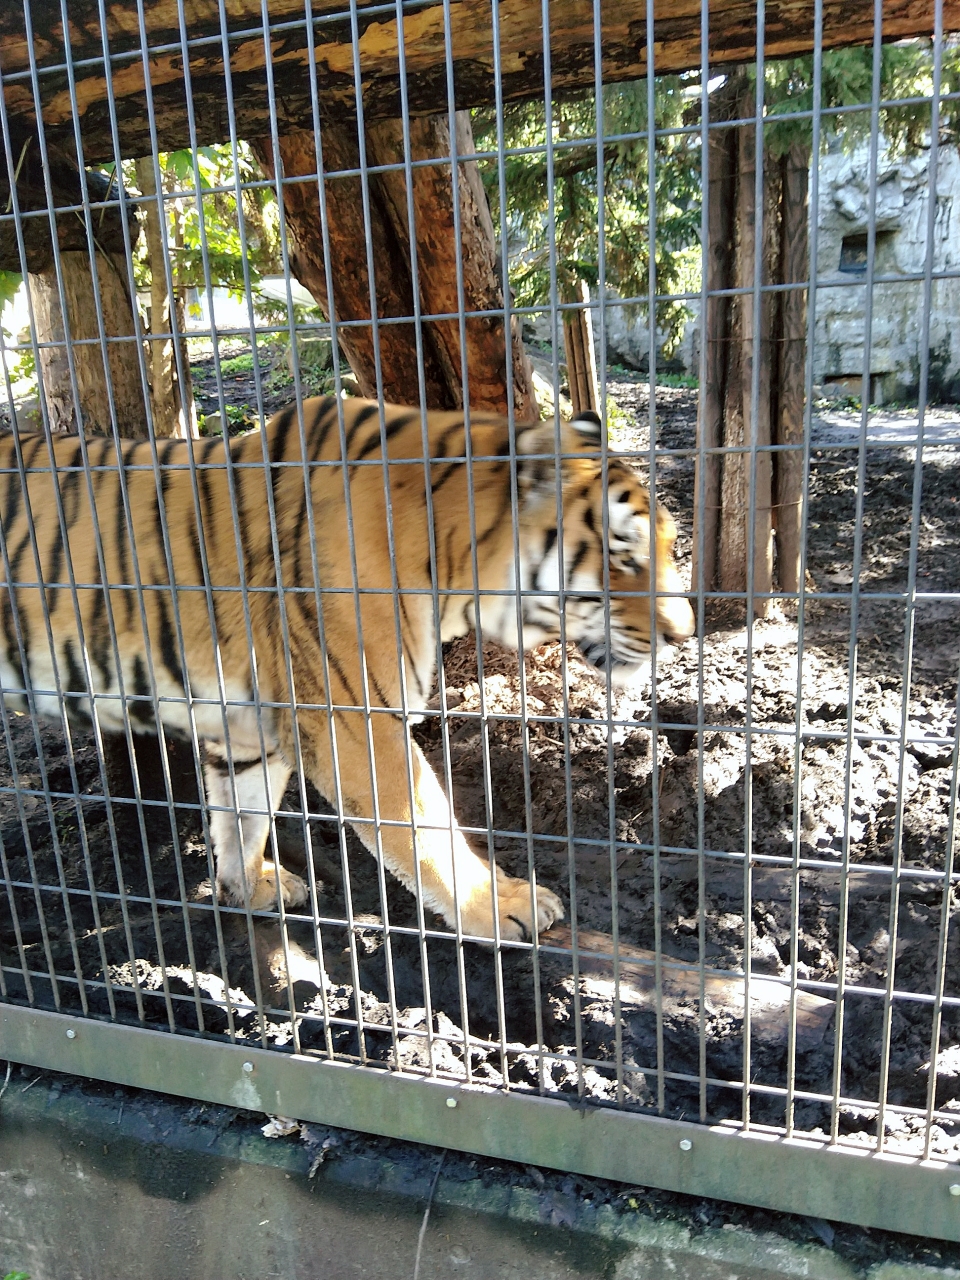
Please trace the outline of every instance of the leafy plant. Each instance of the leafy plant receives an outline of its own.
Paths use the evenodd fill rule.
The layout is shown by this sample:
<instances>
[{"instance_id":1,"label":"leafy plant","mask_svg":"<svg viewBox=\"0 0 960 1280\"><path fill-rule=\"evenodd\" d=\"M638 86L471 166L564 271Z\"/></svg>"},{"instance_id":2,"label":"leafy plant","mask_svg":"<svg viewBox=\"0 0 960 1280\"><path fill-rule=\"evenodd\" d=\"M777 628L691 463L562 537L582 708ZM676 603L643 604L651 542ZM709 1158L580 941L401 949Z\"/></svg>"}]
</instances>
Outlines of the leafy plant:
<instances>
[{"instance_id":1,"label":"leafy plant","mask_svg":"<svg viewBox=\"0 0 960 1280\"><path fill-rule=\"evenodd\" d=\"M596 289L600 279L602 253L605 282L626 298L645 299L649 291L650 231L646 81L639 81L605 89L600 113L606 142L599 154L595 138L599 113L594 95L554 104L549 136L545 108L537 103L508 106L504 119L506 209L502 208L497 160L481 161L481 172L496 220L507 225L508 237L516 248L511 257L510 282L518 306L539 306L551 297L554 279L561 301L574 300L581 279ZM671 134L656 140L654 186L656 221L655 265L657 294L682 293L695 286L699 259L700 191L699 140L692 134ZM689 108L685 77L663 77L656 80L654 127L667 130L682 123ZM657 323L669 352L679 339L689 312L683 301L667 298L657 302ZM474 138L479 149L495 149L498 125L493 112L479 111L474 114ZM646 301L637 301L634 308L645 315Z\"/></svg>"},{"instance_id":2,"label":"leafy plant","mask_svg":"<svg viewBox=\"0 0 960 1280\"><path fill-rule=\"evenodd\" d=\"M827 51L822 55L821 106L836 112L824 119L824 128L850 150L869 137L871 126L870 104L873 90L873 51L868 46ZM764 90L767 113L775 122L765 130L765 141L775 152L784 153L796 142L809 143L812 131L810 118L775 123L776 116L813 110L813 61L807 57L767 63ZM932 42L926 38L882 46L879 71L879 101L895 104L900 100L932 96L934 63ZM879 127L886 150L894 154L914 154L927 148L932 114L929 102L908 101L883 107L879 112ZM941 48L941 94L945 96L940 109L941 141L960 142L960 37L948 36Z\"/></svg>"},{"instance_id":3,"label":"leafy plant","mask_svg":"<svg viewBox=\"0 0 960 1280\"><path fill-rule=\"evenodd\" d=\"M241 141L235 153L229 144L198 148L195 154L189 149L159 155L161 183L168 198L164 201L174 282L177 288L205 288L208 282L243 297L245 289L244 265L248 268L250 283L255 285L263 275L280 272L279 216L274 195L269 187L248 185L262 178L250 148ZM142 239L136 264L139 287L147 287L150 279L150 266ZM128 184L136 185L133 170L124 175Z\"/></svg>"},{"instance_id":4,"label":"leafy plant","mask_svg":"<svg viewBox=\"0 0 960 1280\"><path fill-rule=\"evenodd\" d=\"M21 284L23 278L21 274L16 272L0 270L0 314L13 299Z\"/></svg>"},{"instance_id":5,"label":"leafy plant","mask_svg":"<svg viewBox=\"0 0 960 1280\"><path fill-rule=\"evenodd\" d=\"M253 355L248 353L221 361L220 368L223 375L232 376L246 372L252 372L254 366Z\"/></svg>"}]
</instances>

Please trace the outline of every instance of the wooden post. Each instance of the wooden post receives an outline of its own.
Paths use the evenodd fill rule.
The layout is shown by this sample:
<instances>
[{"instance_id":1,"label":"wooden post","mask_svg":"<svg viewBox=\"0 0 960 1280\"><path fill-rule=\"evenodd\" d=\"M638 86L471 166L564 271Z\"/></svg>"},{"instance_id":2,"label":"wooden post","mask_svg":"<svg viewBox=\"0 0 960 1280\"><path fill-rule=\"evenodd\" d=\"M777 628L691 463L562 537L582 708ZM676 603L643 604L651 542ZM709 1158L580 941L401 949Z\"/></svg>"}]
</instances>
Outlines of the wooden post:
<instances>
[{"instance_id":1,"label":"wooden post","mask_svg":"<svg viewBox=\"0 0 960 1280\"><path fill-rule=\"evenodd\" d=\"M768 264L772 242L770 208L765 198L762 212L756 208L756 146L754 125L738 128L737 189L733 286L748 291L732 298L729 355L731 367L727 382L723 444L733 450L770 444L770 377L772 304L768 295L753 296L756 273L756 219L762 216L760 283L769 283ZM746 591L749 561L753 555L753 592L763 594L772 590L772 468L770 452L733 452L723 455L721 490L722 518L719 533L718 585L721 591ZM749 118L755 111L753 91L745 85L738 105L739 118ZM771 608L769 600L752 601L754 614L765 617ZM755 360L759 361L756 403L753 390ZM751 526L751 490L753 494L753 522Z\"/></svg>"},{"instance_id":2,"label":"wooden post","mask_svg":"<svg viewBox=\"0 0 960 1280\"><path fill-rule=\"evenodd\" d=\"M182 300L168 290L164 261L168 253L162 222L166 216L165 203L157 200L156 174L153 159L148 157L136 160L137 183L144 198L144 227L151 272L151 309L148 345L154 432L156 436L186 438L198 436L189 361L184 334L184 310ZM178 231L175 218L174 239ZM181 383L180 369L184 375Z\"/></svg>"},{"instance_id":3,"label":"wooden post","mask_svg":"<svg viewBox=\"0 0 960 1280\"><path fill-rule=\"evenodd\" d=\"M591 314L589 306L590 296L587 282L580 280L575 290L577 296L575 300L586 305L576 310L563 311L563 325L568 381L572 411L575 418L585 411L599 412L600 402Z\"/></svg>"},{"instance_id":4,"label":"wooden post","mask_svg":"<svg viewBox=\"0 0 960 1280\"><path fill-rule=\"evenodd\" d=\"M439 164L412 169L414 232L422 310L432 314L458 313L458 264L463 284L463 309L468 312L502 309L504 299L497 241L487 198L476 162L457 162L460 239L456 236L452 163L445 160L454 155L447 116L428 116L410 121L411 160L438 158ZM468 317L464 324L469 404L474 409L506 413L509 381L512 376L514 409L518 421L535 421L538 416L530 365L524 354L520 324L514 316L511 337L512 370L507 370L503 319L495 317ZM430 325L454 395L461 395L462 365L459 320L447 320ZM384 203L398 242L407 247L409 235L405 174L396 170L381 174ZM403 134L400 120L372 124L368 134L368 152L377 164L389 164L403 159ZM469 112L456 113L455 155L469 155L475 151Z\"/></svg>"},{"instance_id":5,"label":"wooden post","mask_svg":"<svg viewBox=\"0 0 960 1280\"><path fill-rule=\"evenodd\" d=\"M804 425L807 299L807 290L795 290L779 294L779 306L773 417L777 443L802 446ZM806 144L795 144L781 160L780 244L781 248L780 280L784 283L803 281L812 267L808 262L808 175L811 149ZM774 518L779 586L785 592L799 592L800 578L804 457L800 447L775 454L775 493Z\"/></svg>"},{"instance_id":6,"label":"wooden post","mask_svg":"<svg viewBox=\"0 0 960 1280\"><path fill-rule=\"evenodd\" d=\"M795 452L773 456L763 445L802 442L804 401L805 297L800 291L754 298L756 237L756 127L749 126L713 131L709 154L709 233L705 267L709 292L735 288L745 291L729 297L709 297L701 326L706 366L697 437L704 450L762 448L757 452L704 453L697 461L693 584L709 590L746 591L748 556L753 555L753 590L760 596L774 591L774 528L776 524L778 585L785 591L796 591L799 570L802 481L802 454ZM806 162L802 146L783 159L764 152L761 285L803 280L806 272ZM712 97L713 119L748 119L755 111L753 92L746 75L737 74ZM754 616L768 616L773 602L754 599ZM759 357L756 406L753 402L754 357ZM750 524L750 489L754 490L754 519Z\"/></svg>"}]
</instances>

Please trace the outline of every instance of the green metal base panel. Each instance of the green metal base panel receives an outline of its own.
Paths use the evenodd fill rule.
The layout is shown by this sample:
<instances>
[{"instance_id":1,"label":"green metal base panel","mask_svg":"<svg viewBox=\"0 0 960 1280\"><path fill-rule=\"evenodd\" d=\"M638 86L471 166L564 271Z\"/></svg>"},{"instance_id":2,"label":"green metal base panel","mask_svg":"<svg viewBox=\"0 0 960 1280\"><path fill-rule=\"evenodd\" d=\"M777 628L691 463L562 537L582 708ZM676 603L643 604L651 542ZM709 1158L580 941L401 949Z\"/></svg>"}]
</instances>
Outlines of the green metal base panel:
<instances>
[{"instance_id":1,"label":"green metal base panel","mask_svg":"<svg viewBox=\"0 0 960 1280\"><path fill-rule=\"evenodd\" d=\"M0 1058L164 1093L499 1158L936 1239L960 1241L960 1167L938 1161L922 1161L806 1139L789 1139L759 1127L745 1134L730 1125L703 1126L515 1093L499 1092L252 1048L4 1005L0 1007Z\"/></svg>"}]
</instances>

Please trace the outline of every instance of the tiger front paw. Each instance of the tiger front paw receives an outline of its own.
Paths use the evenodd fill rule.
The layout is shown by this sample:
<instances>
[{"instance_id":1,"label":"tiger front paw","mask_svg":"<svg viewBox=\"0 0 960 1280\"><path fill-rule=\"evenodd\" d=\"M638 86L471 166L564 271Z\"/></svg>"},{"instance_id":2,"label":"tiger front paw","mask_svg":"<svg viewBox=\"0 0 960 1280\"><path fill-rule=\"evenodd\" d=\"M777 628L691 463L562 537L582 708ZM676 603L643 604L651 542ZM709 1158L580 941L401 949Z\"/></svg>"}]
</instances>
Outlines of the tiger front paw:
<instances>
[{"instance_id":1,"label":"tiger front paw","mask_svg":"<svg viewBox=\"0 0 960 1280\"><path fill-rule=\"evenodd\" d=\"M248 906L252 911L267 910L277 907L277 881L278 873L284 907L291 908L299 906L307 901L308 889L303 880L273 861L263 861L260 877L255 885L249 886L249 905L246 900L242 885L235 886L224 883L218 884L218 896L221 901L234 906Z\"/></svg>"},{"instance_id":2,"label":"tiger front paw","mask_svg":"<svg viewBox=\"0 0 960 1280\"><path fill-rule=\"evenodd\" d=\"M512 941L531 941L534 936L534 918L531 897L531 885L528 880L498 875L497 886L497 910L500 938ZM462 927L465 933L478 937L493 938L494 932L490 893L488 888L466 909L461 912ZM538 886L535 891L536 932L543 932L565 917L564 907L558 896L548 889Z\"/></svg>"}]
</instances>

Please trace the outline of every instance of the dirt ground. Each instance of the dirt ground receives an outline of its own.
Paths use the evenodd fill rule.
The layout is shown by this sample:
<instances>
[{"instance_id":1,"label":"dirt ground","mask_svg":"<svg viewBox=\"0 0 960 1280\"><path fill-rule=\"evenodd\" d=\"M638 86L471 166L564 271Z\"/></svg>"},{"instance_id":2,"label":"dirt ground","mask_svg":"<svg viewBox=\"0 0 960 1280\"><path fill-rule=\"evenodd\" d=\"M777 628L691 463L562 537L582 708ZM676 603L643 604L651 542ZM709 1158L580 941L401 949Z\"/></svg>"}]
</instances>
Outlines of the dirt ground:
<instances>
[{"instance_id":1,"label":"dirt ground","mask_svg":"<svg viewBox=\"0 0 960 1280\"><path fill-rule=\"evenodd\" d=\"M608 950L615 929L626 961L618 1008L609 961L584 959L576 976L561 933L536 958L526 949L488 950L434 937L421 949L414 901L347 835L345 858L331 816L310 822L322 939L322 967L312 924L292 919L285 944L277 924L211 908L209 866L195 797L181 781L175 841L164 805L150 811L151 856L142 857L135 810L115 804L113 838L95 749L78 734L67 751L59 728L8 715L0 786L10 787L13 760L21 788L59 792L57 799L0 792L1 866L8 885L0 901L4 997L315 1051L648 1108L687 1118L743 1115L744 1031L742 997L697 999L697 977L661 971L661 1000L642 950L723 972L750 966L754 986L749 1044L750 1116L759 1123L784 1124L790 1087L797 1129L829 1133L833 1089L840 1094L839 1131L857 1142L875 1140L878 1103L886 1080L885 1134L896 1148L915 1154L922 1147L938 990L951 1000L941 1010L933 1152L960 1158L960 956L954 891L943 897L955 772L960 627L959 412L934 411L919 473L909 413L873 420L864 476L860 585L869 594L906 591L915 479L922 480L909 688L904 685L905 601L860 597L852 673L850 589L855 568L859 415L835 409L819 416L812 459L806 595L800 667L797 621L789 612L748 629L730 604L708 603L702 634L657 668L653 688L614 695L575 656L550 645L525 661L526 729L517 656L485 645L480 682L475 642L459 642L446 656L445 738L438 715L415 730L479 850L491 844L501 865L524 876L531 858L539 880L561 895L587 952ZM689 574L696 391L660 388L657 401L657 493L678 519L680 568ZM791 1046L786 1008L763 1011L761 996L790 991L757 981L793 973L816 1005ZM618 376L609 387L624 411L637 417L632 446L646 449L647 384ZM306 863L296 790L277 826L283 860L293 870ZM842 1018L814 998L834 1000L842 983ZM310 812L329 813L319 796L309 796Z\"/></svg>"}]
</instances>

